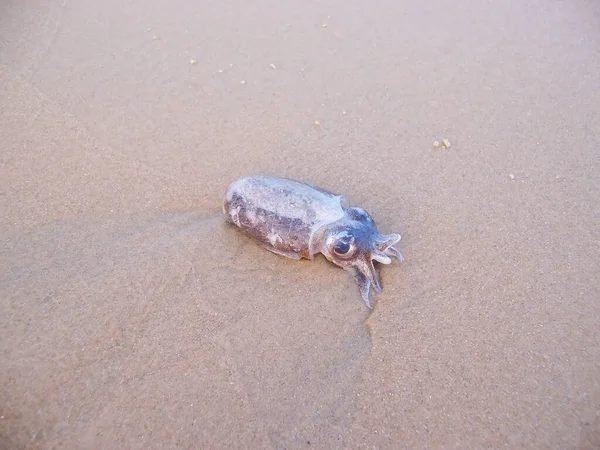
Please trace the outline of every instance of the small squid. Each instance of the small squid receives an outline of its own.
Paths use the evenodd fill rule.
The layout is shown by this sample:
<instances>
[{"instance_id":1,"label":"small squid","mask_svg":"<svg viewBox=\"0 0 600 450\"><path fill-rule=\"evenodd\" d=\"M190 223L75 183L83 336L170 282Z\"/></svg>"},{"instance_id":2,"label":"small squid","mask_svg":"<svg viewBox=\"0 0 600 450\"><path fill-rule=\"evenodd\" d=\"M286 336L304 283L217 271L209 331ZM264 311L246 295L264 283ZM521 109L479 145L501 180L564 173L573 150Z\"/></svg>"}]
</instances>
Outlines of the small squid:
<instances>
[{"instance_id":1,"label":"small squid","mask_svg":"<svg viewBox=\"0 0 600 450\"><path fill-rule=\"evenodd\" d=\"M274 253L295 259L303 258L313 260L316 254L321 253L330 261L346 270L358 285L362 297L367 306L372 309L371 287L377 292L383 291L372 261L390 265L392 256L403 262L403 255L393 246L401 240L400 234L380 234L371 215L362 208L351 207L347 198L306 183L282 178L257 176L238 179L229 186L223 204L223 212L230 221L268 250Z\"/></svg>"}]
</instances>

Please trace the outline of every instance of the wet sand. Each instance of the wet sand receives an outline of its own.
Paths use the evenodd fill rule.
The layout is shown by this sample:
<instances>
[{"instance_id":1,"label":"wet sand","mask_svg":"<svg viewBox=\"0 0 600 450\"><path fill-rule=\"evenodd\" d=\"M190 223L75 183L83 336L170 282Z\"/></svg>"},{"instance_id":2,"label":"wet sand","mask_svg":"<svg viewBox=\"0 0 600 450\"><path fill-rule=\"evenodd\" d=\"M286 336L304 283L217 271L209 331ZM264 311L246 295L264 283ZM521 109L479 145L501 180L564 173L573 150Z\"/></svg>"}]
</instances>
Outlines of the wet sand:
<instances>
[{"instance_id":1,"label":"wet sand","mask_svg":"<svg viewBox=\"0 0 600 450\"><path fill-rule=\"evenodd\" d=\"M358 0L314 2L149 2L8 0L0 10L0 448L386 448L600 448L600 108L600 8L592 1L554 2L405 1L376 3ZM380 268L384 290L370 314L348 274L322 259L298 262L270 254L225 224L220 201L230 181L254 173L300 179L346 195L353 204L370 210L383 233L399 232L406 262ZM431 143L447 136L451 149L434 149Z\"/></svg>"}]
</instances>

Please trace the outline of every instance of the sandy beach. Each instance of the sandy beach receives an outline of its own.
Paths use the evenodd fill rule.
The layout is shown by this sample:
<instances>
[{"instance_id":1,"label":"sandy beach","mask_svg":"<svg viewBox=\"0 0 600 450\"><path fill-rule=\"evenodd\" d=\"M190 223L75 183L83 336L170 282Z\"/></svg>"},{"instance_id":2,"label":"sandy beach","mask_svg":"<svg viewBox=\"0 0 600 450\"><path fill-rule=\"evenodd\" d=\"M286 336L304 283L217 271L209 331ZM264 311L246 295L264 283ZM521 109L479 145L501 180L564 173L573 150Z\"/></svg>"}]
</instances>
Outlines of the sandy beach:
<instances>
[{"instance_id":1,"label":"sandy beach","mask_svg":"<svg viewBox=\"0 0 600 450\"><path fill-rule=\"evenodd\" d=\"M189 1L5 0L0 9L0 449L244 449L423 448L600 449L600 6L594 1L397 1L335 0L299 2ZM400 233L405 263L378 267L383 287L373 311L367 310L351 277L323 258L300 262L269 253L226 223L220 207L228 184L244 175L273 175L304 181L347 196L352 204L370 211L382 233ZM446 137L451 148L432 146Z\"/></svg>"}]
</instances>

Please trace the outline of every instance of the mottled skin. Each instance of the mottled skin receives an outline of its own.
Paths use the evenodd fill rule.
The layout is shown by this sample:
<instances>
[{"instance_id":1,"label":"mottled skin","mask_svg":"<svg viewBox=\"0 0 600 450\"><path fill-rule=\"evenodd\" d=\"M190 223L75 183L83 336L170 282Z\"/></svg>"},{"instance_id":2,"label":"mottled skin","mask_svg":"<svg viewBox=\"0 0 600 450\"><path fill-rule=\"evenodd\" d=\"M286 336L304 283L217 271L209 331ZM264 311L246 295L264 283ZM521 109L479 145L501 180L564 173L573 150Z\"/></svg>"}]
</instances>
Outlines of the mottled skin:
<instances>
[{"instance_id":1,"label":"mottled skin","mask_svg":"<svg viewBox=\"0 0 600 450\"><path fill-rule=\"evenodd\" d=\"M270 251L294 259L306 258L312 260L317 253L321 253L330 261L349 272L358 285L363 299L369 308L374 307L370 297L371 285L377 293L382 291L372 260L385 264L391 263L390 257L395 257L400 261L404 260L401 253L392 246L400 240L400 234L383 235L379 233L371 216L362 208L351 208L346 198L305 183L274 177L246 177L235 181L228 188L223 205L223 211L230 221Z\"/></svg>"}]
</instances>

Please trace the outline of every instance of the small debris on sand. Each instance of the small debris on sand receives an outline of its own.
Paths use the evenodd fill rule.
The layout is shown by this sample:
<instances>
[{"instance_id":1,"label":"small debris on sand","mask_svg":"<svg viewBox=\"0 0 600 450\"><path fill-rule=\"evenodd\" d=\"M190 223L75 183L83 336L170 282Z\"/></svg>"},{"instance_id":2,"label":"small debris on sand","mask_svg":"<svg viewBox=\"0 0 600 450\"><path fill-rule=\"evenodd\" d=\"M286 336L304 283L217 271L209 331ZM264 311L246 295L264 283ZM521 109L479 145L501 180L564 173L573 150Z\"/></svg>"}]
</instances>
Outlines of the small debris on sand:
<instances>
[{"instance_id":1,"label":"small debris on sand","mask_svg":"<svg viewBox=\"0 0 600 450\"><path fill-rule=\"evenodd\" d=\"M435 148L439 148L440 146L440 142L436 140L436 141L433 142L433 147Z\"/></svg>"},{"instance_id":2,"label":"small debris on sand","mask_svg":"<svg viewBox=\"0 0 600 450\"><path fill-rule=\"evenodd\" d=\"M447 138L443 138L442 140L442 144L445 148L449 148L451 147L451 143L450 142Z\"/></svg>"}]
</instances>

